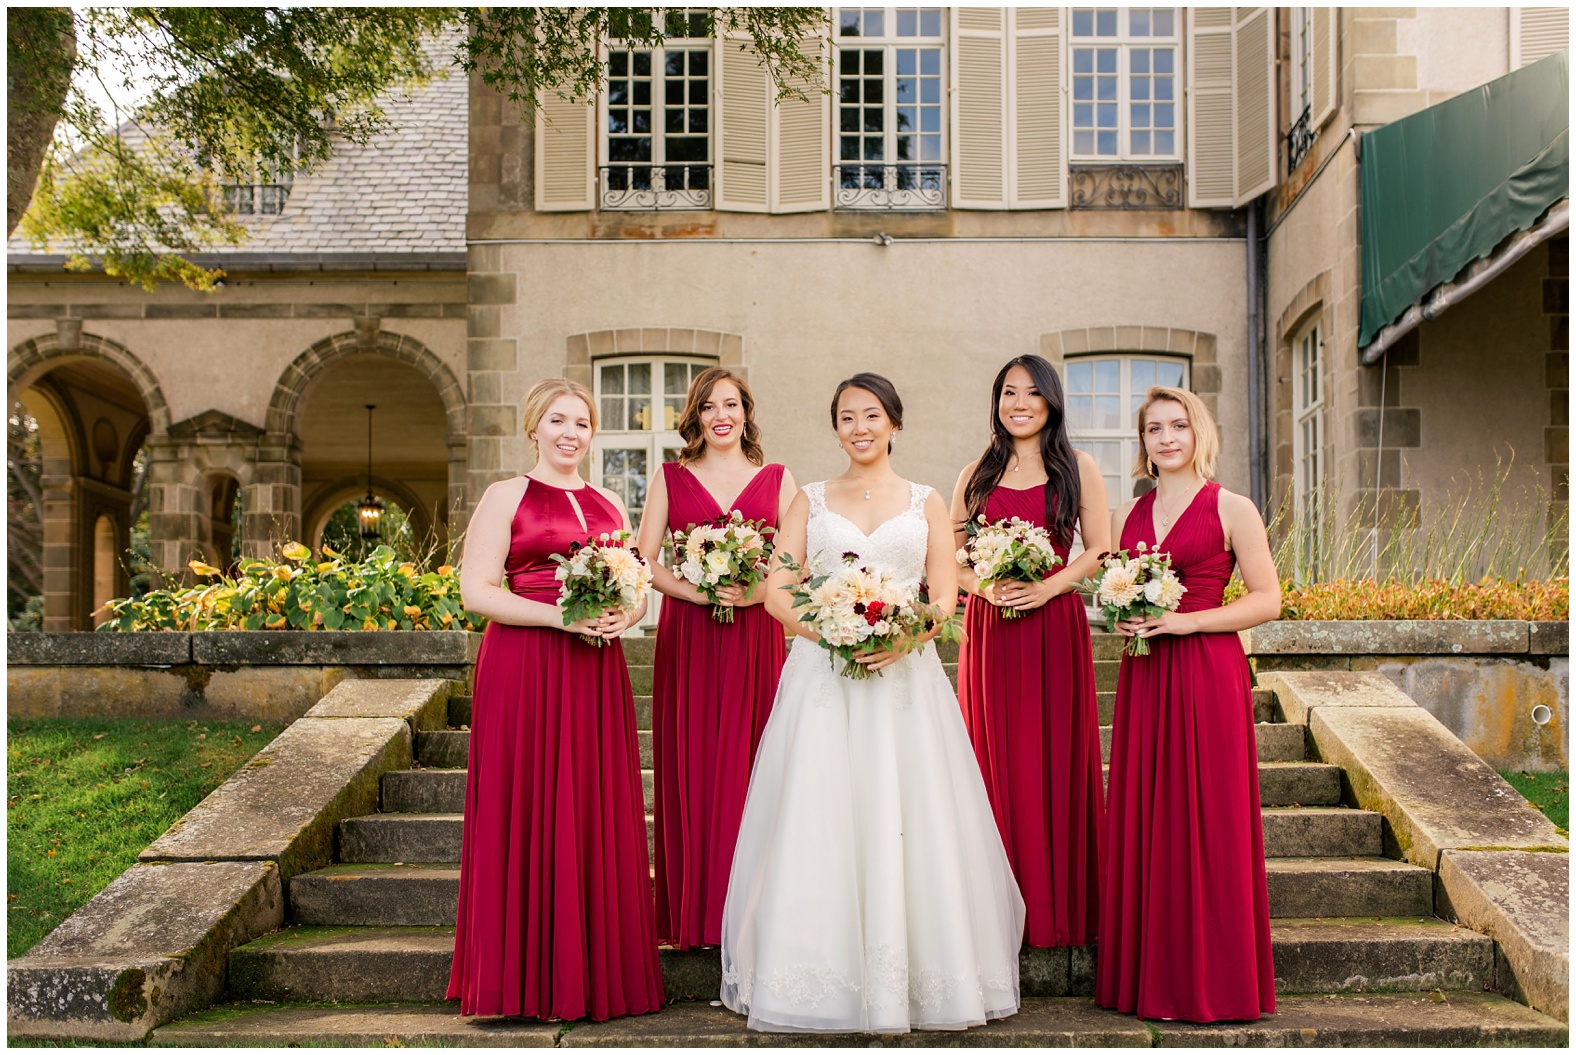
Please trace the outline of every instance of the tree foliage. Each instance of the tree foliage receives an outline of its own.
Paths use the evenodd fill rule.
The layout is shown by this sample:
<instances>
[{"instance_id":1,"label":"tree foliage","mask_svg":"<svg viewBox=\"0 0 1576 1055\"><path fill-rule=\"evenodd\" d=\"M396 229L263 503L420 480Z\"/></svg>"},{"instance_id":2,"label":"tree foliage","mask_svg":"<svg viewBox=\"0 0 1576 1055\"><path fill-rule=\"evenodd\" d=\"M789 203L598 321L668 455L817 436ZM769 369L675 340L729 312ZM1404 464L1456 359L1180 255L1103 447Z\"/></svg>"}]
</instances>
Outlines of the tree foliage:
<instances>
[{"instance_id":1,"label":"tree foliage","mask_svg":"<svg viewBox=\"0 0 1576 1055\"><path fill-rule=\"evenodd\" d=\"M612 38L636 47L657 46L685 20L677 8L252 8L222 7L11 9L8 25L8 234L19 230L39 249L67 253L70 268L102 270L150 288L170 279L209 289L223 272L192 262L194 254L243 243L247 229L224 210L221 183L275 183L327 160L339 140L363 144L388 126L383 100L449 71L473 73L529 113L550 93L569 100L591 99L605 75L599 45ZM703 28L755 51L785 95L799 95L820 83L819 66L801 42L825 26L822 8L703 8ZM110 98L142 90L145 100L132 112L104 112L88 89L96 82Z\"/></svg>"}]
</instances>

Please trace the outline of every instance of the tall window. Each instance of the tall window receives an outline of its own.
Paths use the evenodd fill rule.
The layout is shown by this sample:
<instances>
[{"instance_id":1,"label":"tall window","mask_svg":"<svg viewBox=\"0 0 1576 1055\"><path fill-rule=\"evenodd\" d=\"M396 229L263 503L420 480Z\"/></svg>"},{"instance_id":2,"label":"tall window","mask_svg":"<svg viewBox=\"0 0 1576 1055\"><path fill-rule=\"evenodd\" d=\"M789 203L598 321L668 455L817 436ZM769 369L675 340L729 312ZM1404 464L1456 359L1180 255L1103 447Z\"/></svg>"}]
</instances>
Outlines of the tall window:
<instances>
[{"instance_id":1,"label":"tall window","mask_svg":"<svg viewBox=\"0 0 1576 1055\"><path fill-rule=\"evenodd\" d=\"M836 11L837 134L836 204L841 208L906 209L945 208L946 199L944 116L943 10L939 8L843 8Z\"/></svg>"},{"instance_id":2,"label":"tall window","mask_svg":"<svg viewBox=\"0 0 1576 1055\"><path fill-rule=\"evenodd\" d=\"M1073 8L1071 15L1071 63L1073 158L1084 160L1169 160L1179 158L1178 89L1179 19L1175 8Z\"/></svg>"},{"instance_id":3,"label":"tall window","mask_svg":"<svg viewBox=\"0 0 1576 1055\"><path fill-rule=\"evenodd\" d=\"M1065 364L1066 422L1073 446L1090 454L1095 460L1105 481L1108 502L1114 508L1133 495L1135 481L1129 476L1138 450L1136 412L1151 386L1188 387L1187 361L1177 358L1131 355L1072 358Z\"/></svg>"},{"instance_id":4,"label":"tall window","mask_svg":"<svg viewBox=\"0 0 1576 1055\"><path fill-rule=\"evenodd\" d=\"M684 442L676 431L691 380L712 362L665 357L599 361L596 372L596 395L599 405L600 426L593 445L593 480L621 495L630 513L632 524L638 527L651 474L659 463L676 460Z\"/></svg>"},{"instance_id":5,"label":"tall window","mask_svg":"<svg viewBox=\"0 0 1576 1055\"><path fill-rule=\"evenodd\" d=\"M709 209L711 201L711 43L707 33L707 15L699 11L674 11L667 14L665 45L656 49L611 47L608 54L608 82L604 108L604 151L601 202L602 209Z\"/></svg>"},{"instance_id":6,"label":"tall window","mask_svg":"<svg viewBox=\"0 0 1576 1055\"><path fill-rule=\"evenodd\" d=\"M1313 99L1312 24L1313 9L1309 8L1291 8L1290 13L1291 29L1290 42L1291 76L1291 117L1294 122L1302 115L1310 113Z\"/></svg>"},{"instance_id":7,"label":"tall window","mask_svg":"<svg viewBox=\"0 0 1576 1055\"><path fill-rule=\"evenodd\" d=\"M1294 459L1296 467L1296 488L1300 503L1311 502L1324 480L1323 448L1325 441L1323 386L1322 339L1319 324L1314 324L1294 343L1295 397L1295 418Z\"/></svg>"}]
</instances>

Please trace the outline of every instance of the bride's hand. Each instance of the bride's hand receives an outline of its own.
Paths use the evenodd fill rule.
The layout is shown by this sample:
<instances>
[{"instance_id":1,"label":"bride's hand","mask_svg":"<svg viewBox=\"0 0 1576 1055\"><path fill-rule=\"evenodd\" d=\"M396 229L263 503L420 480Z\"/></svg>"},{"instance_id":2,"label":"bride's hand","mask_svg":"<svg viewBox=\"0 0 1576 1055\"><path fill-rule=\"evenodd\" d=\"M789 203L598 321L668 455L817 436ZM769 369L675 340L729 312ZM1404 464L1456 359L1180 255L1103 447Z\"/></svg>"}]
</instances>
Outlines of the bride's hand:
<instances>
[{"instance_id":1,"label":"bride's hand","mask_svg":"<svg viewBox=\"0 0 1576 1055\"><path fill-rule=\"evenodd\" d=\"M906 651L895 651L883 648L875 651L854 654L853 661L874 671L878 671L895 663L902 658Z\"/></svg>"}]
</instances>

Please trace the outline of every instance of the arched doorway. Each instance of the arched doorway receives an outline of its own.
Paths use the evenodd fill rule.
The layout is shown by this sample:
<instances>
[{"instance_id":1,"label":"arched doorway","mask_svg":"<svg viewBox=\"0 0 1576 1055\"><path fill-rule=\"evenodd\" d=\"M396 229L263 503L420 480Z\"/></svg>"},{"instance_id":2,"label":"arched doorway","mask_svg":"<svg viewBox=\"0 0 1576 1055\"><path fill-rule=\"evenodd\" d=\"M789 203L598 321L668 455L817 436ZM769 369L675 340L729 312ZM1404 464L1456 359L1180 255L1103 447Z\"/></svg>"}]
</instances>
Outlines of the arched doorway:
<instances>
[{"instance_id":1,"label":"arched doorway","mask_svg":"<svg viewBox=\"0 0 1576 1055\"><path fill-rule=\"evenodd\" d=\"M37 489L28 502L12 503L12 517L22 522L10 538L23 549L11 557L9 573L25 578L36 561L43 606L42 629L52 631L92 629L94 610L111 597L125 595L130 589L129 551L132 526L146 506L145 460L138 455L153 429L168 424L164 401L150 373L127 350L99 337L68 332L37 338L12 348L8 357L8 388L13 448L31 449L30 461L13 459L8 474L12 499L32 485Z\"/></svg>"}]
</instances>

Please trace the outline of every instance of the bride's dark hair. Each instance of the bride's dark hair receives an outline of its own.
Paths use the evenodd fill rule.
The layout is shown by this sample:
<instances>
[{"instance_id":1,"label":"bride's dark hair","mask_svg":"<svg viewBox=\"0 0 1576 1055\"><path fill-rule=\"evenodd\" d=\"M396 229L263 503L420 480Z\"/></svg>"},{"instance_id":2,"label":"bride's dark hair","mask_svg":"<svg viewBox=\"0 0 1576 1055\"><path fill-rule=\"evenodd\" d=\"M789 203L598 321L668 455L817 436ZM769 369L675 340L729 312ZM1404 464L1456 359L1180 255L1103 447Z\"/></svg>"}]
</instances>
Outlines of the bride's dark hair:
<instances>
[{"instance_id":1,"label":"bride's dark hair","mask_svg":"<svg viewBox=\"0 0 1576 1055\"><path fill-rule=\"evenodd\" d=\"M993 382L990 415L991 442L967 484L964 497L968 517L973 520L981 513L990 494L999 484L1013 454L1013 438L1000 419L1001 394L1008 372L1019 365L1029 374L1033 386L1049 405L1049 419L1039 435L1042 460L1049 480L1046 490L1046 525L1052 536L1065 545L1071 545L1079 508L1080 478L1077 463L1065 426L1065 397L1056 371L1047 360L1037 355L1027 354L1009 360L1001 369Z\"/></svg>"},{"instance_id":2,"label":"bride's dark hair","mask_svg":"<svg viewBox=\"0 0 1576 1055\"><path fill-rule=\"evenodd\" d=\"M857 388L869 392L875 396L895 429L901 429L903 421L903 405L894 385L884 376L870 372L860 372L841 382L835 390L831 401L830 414L834 431L837 426L838 407L841 395L848 389ZM892 443L889 439L888 454L892 449Z\"/></svg>"}]
</instances>

